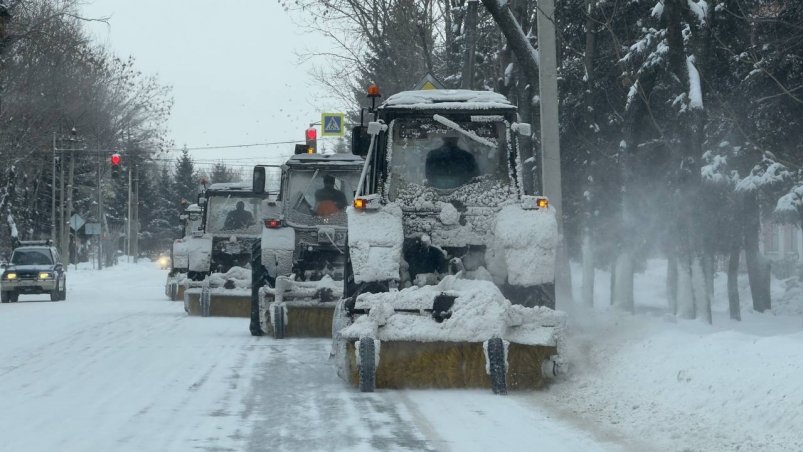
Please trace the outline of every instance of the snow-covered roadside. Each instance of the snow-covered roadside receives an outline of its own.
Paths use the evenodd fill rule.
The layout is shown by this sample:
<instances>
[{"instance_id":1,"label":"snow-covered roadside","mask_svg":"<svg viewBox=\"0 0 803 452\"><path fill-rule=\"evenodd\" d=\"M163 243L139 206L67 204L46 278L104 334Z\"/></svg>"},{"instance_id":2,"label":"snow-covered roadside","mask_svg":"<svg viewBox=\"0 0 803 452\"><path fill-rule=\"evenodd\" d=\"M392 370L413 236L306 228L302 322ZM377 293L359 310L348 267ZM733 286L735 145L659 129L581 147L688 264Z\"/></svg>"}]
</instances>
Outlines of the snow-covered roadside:
<instances>
[{"instance_id":1,"label":"snow-covered roadside","mask_svg":"<svg viewBox=\"0 0 803 452\"><path fill-rule=\"evenodd\" d=\"M636 290L637 314L618 313L606 306L609 274L597 271L596 281L597 302L594 310L563 306L569 309L569 331L566 353L573 367L567 380L552 386L548 391L532 394L537 401L552 407L582 425L590 423L619 432L625 438L640 438L656 450L721 451L746 450L779 451L803 450L803 436L799 431L803 413L803 317L774 313L758 314L749 309L749 290L742 290L743 322L728 320L724 275L719 274L715 288L714 325L708 325L700 321L683 321L666 314L664 289L665 263L651 260L645 273L637 275ZM798 312L803 300L782 299L780 312ZM782 296L785 292L777 287L775 293Z\"/></svg>"}]
</instances>

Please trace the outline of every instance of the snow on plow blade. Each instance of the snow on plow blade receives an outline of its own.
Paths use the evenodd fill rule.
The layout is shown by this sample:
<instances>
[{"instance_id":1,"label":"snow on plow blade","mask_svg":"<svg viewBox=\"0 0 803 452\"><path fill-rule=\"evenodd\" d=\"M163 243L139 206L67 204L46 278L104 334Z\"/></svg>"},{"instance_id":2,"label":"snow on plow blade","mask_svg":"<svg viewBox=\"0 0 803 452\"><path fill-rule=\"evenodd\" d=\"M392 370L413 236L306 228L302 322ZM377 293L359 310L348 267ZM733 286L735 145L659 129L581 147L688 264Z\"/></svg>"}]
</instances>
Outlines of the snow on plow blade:
<instances>
[{"instance_id":1,"label":"snow on plow blade","mask_svg":"<svg viewBox=\"0 0 803 452\"><path fill-rule=\"evenodd\" d=\"M360 295L352 305L343 307L344 315L350 310L355 322L337 329L334 352L340 376L364 392L370 392L377 388L491 388L495 394L504 394L509 390L535 389L543 386L547 378L555 376L561 362L560 353L566 314L543 307L528 307L511 304L493 283L486 281L464 280L449 276L436 286L414 287L395 292Z\"/></svg>"},{"instance_id":2,"label":"snow on plow blade","mask_svg":"<svg viewBox=\"0 0 803 452\"><path fill-rule=\"evenodd\" d=\"M235 289L207 288L191 288L185 290L184 297L185 309L189 315L197 316L234 317L240 317L249 318L251 309L251 296L249 291Z\"/></svg>"},{"instance_id":3,"label":"snow on plow blade","mask_svg":"<svg viewBox=\"0 0 803 452\"><path fill-rule=\"evenodd\" d=\"M333 316L337 299L342 296L342 282L337 282L328 277L318 281L294 281L286 277L279 277L275 288L265 287L260 289L259 302L260 327L264 333L269 334L278 340L287 337L331 337Z\"/></svg>"}]
</instances>

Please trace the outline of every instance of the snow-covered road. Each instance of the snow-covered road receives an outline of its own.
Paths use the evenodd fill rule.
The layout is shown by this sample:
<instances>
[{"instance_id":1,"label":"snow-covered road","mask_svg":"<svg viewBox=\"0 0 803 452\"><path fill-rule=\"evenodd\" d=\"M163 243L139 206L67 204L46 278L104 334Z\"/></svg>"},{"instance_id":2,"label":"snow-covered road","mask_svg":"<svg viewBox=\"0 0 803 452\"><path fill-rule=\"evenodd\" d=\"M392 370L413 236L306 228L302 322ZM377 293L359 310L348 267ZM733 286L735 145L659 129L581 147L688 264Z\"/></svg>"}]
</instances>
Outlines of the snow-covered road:
<instances>
[{"instance_id":1,"label":"snow-covered road","mask_svg":"<svg viewBox=\"0 0 803 452\"><path fill-rule=\"evenodd\" d=\"M526 393L500 397L484 391L383 391L363 395L338 379L328 360L328 340L276 340L250 337L245 319L187 317L181 304L166 302L162 294L165 273L151 264L123 265L102 271L70 270L67 302L52 303L41 297L22 297L21 303L0 305L0 450L7 451L220 451L406 450L469 451L502 450L597 451L623 450L615 437L553 414L559 410L544 409L537 394Z\"/></svg>"}]
</instances>

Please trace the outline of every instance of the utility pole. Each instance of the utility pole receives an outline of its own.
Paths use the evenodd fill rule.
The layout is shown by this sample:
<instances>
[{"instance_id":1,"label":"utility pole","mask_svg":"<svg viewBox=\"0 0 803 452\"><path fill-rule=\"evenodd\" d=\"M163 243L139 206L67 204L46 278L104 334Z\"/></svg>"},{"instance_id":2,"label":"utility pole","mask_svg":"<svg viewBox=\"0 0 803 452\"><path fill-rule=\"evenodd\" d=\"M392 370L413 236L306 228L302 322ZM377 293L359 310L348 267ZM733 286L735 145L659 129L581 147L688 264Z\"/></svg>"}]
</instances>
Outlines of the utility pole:
<instances>
[{"instance_id":1,"label":"utility pole","mask_svg":"<svg viewBox=\"0 0 803 452\"><path fill-rule=\"evenodd\" d=\"M70 261L70 217L72 216L73 198L74 174L74 166L75 158L74 151L84 150L79 144L81 140L77 136L76 128L72 128L70 132L70 137L62 140L69 142L69 147L65 148L59 148L55 133L54 136L54 153L59 152L60 191L59 196L59 225L58 229L59 239L58 245L62 258L67 260L68 265ZM65 151L70 151L70 160L69 181L67 185L67 201L65 206L65 166L64 161Z\"/></svg>"},{"instance_id":2,"label":"utility pole","mask_svg":"<svg viewBox=\"0 0 803 452\"><path fill-rule=\"evenodd\" d=\"M138 260L139 248L138 238L139 226L139 171L138 164L134 162L133 169L134 167L133 184L133 201L132 210L133 214L132 231L132 248L135 264Z\"/></svg>"},{"instance_id":3,"label":"utility pole","mask_svg":"<svg viewBox=\"0 0 803 452\"><path fill-rule=\"evenodd\" d=\"M52 169L51 201L51 239L54 245L58 243L58 236L56 228L56 190L56 153L57 149L56 142L56 132L54 132L52 146L53 150Z\"/></svg>"},{"instance_id":4,"label":"utility pole","mask_svg":"<svg viewBox=\"0 0 803 452\"><path fill-rule=\"evenodd\" d=\"M130 262L130 259L132 248L131 238L132 224L132 169L130 161L127 163L128 183L128 195L127 222L126 245L127 262ZM126 160L130 160L127 157Z\"/></svg>"},{"instance_id":5,"label":"utility pole","mask_svg":"<svg viewBox=\"0 0 803 452\"><path fill-rule=\"evenodd\" d=\"M67 189L67 208L65 216L67 220L66 222L65 229L67 257L67 263L72 262L71 249L71 242L72 244L71 236L74 235L71 231L71 220L73 213L73 203L74 181L75 158L74 149L70 149L70 160L69 175ZM77 245L76 248L76 265L77 263Z\"/></svg>"},{"instance_id":6,"label":"utility pole","mask_svg":"<svg viewBox=\"0 0 803 452\"><path fill-rule=\"evenodd\" d=\"M97 267L99 270L103 268L102 249L103 223L102 173L103 157L97 138L95 142L97 153L97 193L98 215L97 220L100 227L100 233L96 236L97 244L97 250L96 248L98 266Z\"/></svg>"},{"instance_id":7,"label":"utility pole","mask_svg":"<svg viewBox=\"0 0 803 452\"><path fill-rule=\"evenodd\" d=\"M64 229L65 222L64 201L65 184L64 163L64 153L62 149L59 149L59 182L60 186L59 193L59 215L58 232L59 236L58 241L60 253L62 254L62 259L64 259L65 242Z\"/></svg>"},{"instance_id":8,"label":"utility pole","mask_svg":"<svg viewBox=\"0 0 803 452\"><path fill-rule=\"evenodd\" d=\"M537 0L537 32L539 56L539 83L542 160L542 177L544 192L555 208L558 222L559 244L556 268L556 295L560 298L571 299L571 279L565 242L563 236L561 170L561 159L560 154L557 69L555 14L554 0Z\"/></svg>"},{"instance_id":9,"label":"utility pole","mask_svg":"<svg viewBox=\"0 0 803 452\"><path fill-rule=\"evenodd\" d=\"M468 0L464 31L465 39L465 47L464 63L462 71L462 75L461 88L469 90L473 88L474 69L475 57L476 32L478 13L478 0Z\"/></svg>"}]
</instances>

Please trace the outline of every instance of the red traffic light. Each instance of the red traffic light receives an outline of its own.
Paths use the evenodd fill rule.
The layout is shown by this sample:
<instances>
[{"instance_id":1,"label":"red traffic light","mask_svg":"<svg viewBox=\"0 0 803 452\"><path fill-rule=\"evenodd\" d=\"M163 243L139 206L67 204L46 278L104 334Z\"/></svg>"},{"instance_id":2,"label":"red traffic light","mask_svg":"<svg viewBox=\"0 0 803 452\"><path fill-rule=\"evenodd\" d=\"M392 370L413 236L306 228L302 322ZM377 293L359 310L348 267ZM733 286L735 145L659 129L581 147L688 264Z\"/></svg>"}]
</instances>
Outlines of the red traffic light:
<instances>
[{"instance_id":1,"label":"red traffic light","mask_svg":"<svg viewBox=\"0 0 803 452\"><path fill-rule=\"evenodd\" d=\"M317 138L317 129L313 127L309 127L311 128L306 129L306 139L307 141L316 140Z\"/></svg>"},{"instance_id":2,"label":"red traffic light","mask_svg":"<svg viewBox=\"0 0 803 452\"><path fill-rule=\"evenodd\" d=\"M117 166L121 164L121 158L120 154L116 153L114 153L113 155L112 153L110 160L112 165Z\"/></svg>"}]
</instances>

